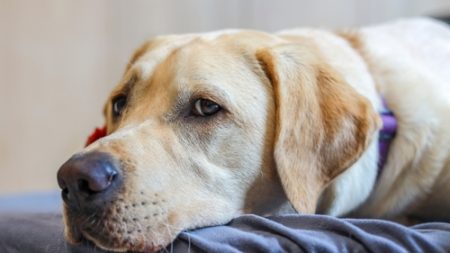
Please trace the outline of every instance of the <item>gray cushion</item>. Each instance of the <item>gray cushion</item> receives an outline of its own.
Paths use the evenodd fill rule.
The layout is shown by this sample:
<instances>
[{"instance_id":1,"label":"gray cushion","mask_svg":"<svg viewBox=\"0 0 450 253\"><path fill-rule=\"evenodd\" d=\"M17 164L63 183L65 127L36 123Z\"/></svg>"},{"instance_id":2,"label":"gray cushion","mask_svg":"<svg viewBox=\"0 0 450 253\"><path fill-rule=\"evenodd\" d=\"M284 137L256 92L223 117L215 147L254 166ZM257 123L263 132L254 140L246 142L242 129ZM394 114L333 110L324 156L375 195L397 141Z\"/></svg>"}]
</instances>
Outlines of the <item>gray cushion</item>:
<instances>
[{"instance_id":1,"label":"gray cushion","mask_svg":"<svg viewBox=\"0 0 450 253\"><path fill-rule=\"evenodd\" d=\"M272 217L262 217L254 215L245 215L235 219L226 225L209 227L181 233L174 243L166 248L171 252L276 252L450 252L450 223L427 223L412 227L406 227L390 222L380 220L360 219L341 219L320 215L291 215ZM33 201L27 196L8 198L0 198L0 252L5 253L28 252L39 253L47 252L98 253L105 252L87 243L81 245L71 246L64 242L62 216L59 211L60 201L58 195L52 193L39 196L32 196ZM41 204L46 203L46 208Z\"/></svg>"}]
</instances>

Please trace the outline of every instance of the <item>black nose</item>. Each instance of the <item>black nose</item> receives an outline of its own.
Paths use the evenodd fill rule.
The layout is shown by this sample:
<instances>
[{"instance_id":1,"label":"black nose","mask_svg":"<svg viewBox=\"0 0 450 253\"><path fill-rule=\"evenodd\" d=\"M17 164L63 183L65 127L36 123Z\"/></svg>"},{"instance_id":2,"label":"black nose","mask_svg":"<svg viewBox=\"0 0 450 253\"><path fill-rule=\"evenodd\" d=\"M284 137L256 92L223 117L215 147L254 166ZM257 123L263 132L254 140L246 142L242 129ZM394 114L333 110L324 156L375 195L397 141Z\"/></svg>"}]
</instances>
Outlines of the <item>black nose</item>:
<instances>
[{"instance_id":1,"label":"black nose","mask_svg":"<svg viewBox=\"0 0 450 253\"><path fill-rule=\"evenodd\" d=\"M99 152L92 152L79 155L75 155L62 165L58 172L57 177L58 183L62 191L62 196L65 202L70 205L76 206L81 208L87 204L92 208L95 203L108 201L112 197L112 193L117 187L121 179L118 167L118 163L110 154Z\"/></svg>"}]
</instances>

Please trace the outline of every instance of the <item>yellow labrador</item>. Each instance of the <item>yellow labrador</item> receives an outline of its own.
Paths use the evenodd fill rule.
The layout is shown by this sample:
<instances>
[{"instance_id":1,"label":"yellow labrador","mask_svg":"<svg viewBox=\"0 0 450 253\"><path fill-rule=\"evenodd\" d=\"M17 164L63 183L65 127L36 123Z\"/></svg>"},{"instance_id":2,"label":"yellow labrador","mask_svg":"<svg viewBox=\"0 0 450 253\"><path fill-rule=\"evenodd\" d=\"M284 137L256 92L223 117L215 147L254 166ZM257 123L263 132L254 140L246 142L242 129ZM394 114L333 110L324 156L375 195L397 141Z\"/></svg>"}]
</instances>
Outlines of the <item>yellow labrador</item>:
<instances>
[{"instance_id":1,"label":"yellow labrador","mask_svg":"<svg viewBox=\"0 0 450 253\"><path fill-rule=\"evenodd\" d=\"M67 240L75 243L84 237L102 248L119 251L153 252L170 243L180 231L209 225L222 224L243 213L270 214L289 209L289 202L297 212L310 214L318 212L338 216L351 214L366 217L394 218L411 215L422 218L450 219L450 70L450 30L443 24L428 19L413 19L341 33L310 29L288 30L275 35L253 31L234 30L203 34L175 35L158 37L146 43L133 55L119 84L112 93L105 107L107 136L93 143L65 163L58 173L58 181L63 191ZM382 124L379 114L382 107L382 96L397 118L398 129L383 170L378 174L378 137Z\"/></svg>"}]
</instances>

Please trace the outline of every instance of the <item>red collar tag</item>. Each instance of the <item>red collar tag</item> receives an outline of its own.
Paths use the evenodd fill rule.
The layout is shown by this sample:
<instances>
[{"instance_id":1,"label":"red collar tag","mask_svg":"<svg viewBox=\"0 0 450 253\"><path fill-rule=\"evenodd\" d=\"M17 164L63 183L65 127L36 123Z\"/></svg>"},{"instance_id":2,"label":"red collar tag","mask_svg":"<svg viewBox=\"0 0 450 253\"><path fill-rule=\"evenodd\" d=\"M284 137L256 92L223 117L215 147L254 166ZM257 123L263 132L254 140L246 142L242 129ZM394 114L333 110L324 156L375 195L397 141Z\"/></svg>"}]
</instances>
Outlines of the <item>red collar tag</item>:
<instances>
[{"instance_id":1,"label":"red collar tag","mask_svg":"<svg viewBox=\"0 0 450 253\"><path fill-rule=\"evenodd\" d=\"M107 134L106 126L104 126L100 128L95 128L95 129L89 136L85 145L86 146L90 145L91 144L97 140L101 138L106 136Z\"/></svg>"}]
</instances>

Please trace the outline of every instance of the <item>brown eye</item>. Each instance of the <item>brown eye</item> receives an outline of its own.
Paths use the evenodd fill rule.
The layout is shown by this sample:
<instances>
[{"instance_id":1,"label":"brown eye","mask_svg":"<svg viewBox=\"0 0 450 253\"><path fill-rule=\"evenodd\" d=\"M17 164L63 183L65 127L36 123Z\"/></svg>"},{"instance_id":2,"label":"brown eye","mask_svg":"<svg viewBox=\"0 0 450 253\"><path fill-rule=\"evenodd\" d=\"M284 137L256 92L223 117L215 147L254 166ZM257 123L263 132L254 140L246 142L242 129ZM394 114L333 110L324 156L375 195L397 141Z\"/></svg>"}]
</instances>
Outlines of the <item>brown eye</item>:
<instances>
[{"instance_id":1,"label":"brown eye","mask_svg":"<svg viewBox=\"0 0 450 253\"><path fill-rule=\"evenodd\" d=\"M116 118L120 116L122 112L125 107L127 100L126 96L124 95L119 95L112 100L112 109L113 117Z\"/></svg>"},{"instance_id":2,"label":"brown eye","mask_svg":"<svg viewBox=\"0 0 450 253\"><path fill-rule=\"evenodd\" d=\"M203 117L211 116L211 115L215 114L221 110L221 107L216 103L210 100L206 99L199 99L197 100L196 100L192 109L192 114Z\"/></svg>"}]
</instances>

